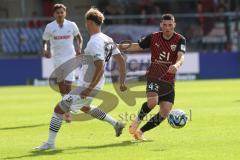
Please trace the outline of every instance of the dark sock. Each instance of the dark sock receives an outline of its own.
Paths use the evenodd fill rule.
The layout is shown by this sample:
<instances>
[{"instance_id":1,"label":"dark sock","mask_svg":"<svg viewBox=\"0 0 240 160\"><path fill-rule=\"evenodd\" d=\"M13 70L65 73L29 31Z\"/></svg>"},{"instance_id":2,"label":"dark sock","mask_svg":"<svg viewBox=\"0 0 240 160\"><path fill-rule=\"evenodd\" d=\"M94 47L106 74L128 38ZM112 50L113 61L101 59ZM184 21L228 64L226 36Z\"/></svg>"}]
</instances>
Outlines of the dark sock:
<instances>
[{"instance_id":1,"label":"dark sock","mask_svg":"<svg viewBox=\"0 0 240 160\"><path fill-rule=\"evenodd\" d=\"M152 109L149 108L147 104L147 102L145 102L142 106L142 107L139 113L138 114L138 118L139 120L143 120L143 119Z\"/></svg>"},{"instance_id":2,"label":"dark sock","mask_svg":"<svg viewBox=\"0 0 240 160\"><path fill-rule=\"evenodd\" d=\"M145 132L154 128L160 124L165 118L161 117L159 113L157 114L148 121L140 130L143 132Z\"/></svg>"}]
</instances>

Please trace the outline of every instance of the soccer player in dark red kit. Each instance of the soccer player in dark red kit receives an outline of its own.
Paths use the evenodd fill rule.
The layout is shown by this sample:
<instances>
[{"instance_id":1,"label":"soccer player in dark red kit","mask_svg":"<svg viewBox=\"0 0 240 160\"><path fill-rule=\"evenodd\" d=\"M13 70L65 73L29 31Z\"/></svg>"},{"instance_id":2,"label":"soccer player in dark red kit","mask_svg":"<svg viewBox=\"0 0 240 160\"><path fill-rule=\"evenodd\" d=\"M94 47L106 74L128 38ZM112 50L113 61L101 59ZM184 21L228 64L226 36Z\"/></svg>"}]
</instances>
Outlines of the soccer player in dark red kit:
<instances>
[{"instance_id":1,"label":"soccer player in dark red kit","mask_svg":"<svg viewBox=\"0 0 240 160\"><path fill-rule=\"evenodd\" d=\"M146 90L147 96L147 101L142 106L136 118L132 123L129 128L130 134L133 134L134 138L138 140L144 140L144 132L148 131L154 128L159 125L162 121L166 119L173 106L175 97L174 83L175 81L175 75L178 70L183 63L184 59L184 54L186 50L186 41L184 37L175 31L176 24L174 16L171 14L162 14L160 25L161 31L153 33L147 36L142 39L137 43L132 43L126 51L140 51L144 49L150 48L151 52L151 63L147 71L146 78L147 76L147 86ZM160 111L154 116L144 125L139 129L138 128L140 124L143 119L156 105L160 105ZM172 89L163 93L164 86L170 84L172 87ZM126 48L127 43L117 46L121 49Z\"/></svg>"}]
</instances>

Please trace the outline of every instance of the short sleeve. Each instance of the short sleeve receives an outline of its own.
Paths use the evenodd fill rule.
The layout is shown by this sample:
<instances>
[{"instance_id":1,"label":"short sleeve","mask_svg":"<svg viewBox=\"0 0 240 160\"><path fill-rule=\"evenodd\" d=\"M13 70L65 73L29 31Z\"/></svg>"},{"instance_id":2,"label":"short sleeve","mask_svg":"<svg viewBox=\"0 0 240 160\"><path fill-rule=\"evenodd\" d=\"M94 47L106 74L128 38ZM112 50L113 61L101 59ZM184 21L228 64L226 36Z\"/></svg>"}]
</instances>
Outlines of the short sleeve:
<instances>
[{"instance_id":1,"label":"short sleeve","mask_svg":"<svg viewBox=\"0 0 240 160\"><path fill-rule=\"evenodd\" d=\"M147 35L149 36L144 37L138 41L139 45L142 49L145 49L150 48L151 36L152 35Z\"/></svg>"},{"instance_id":2,"label":"short sleeve","mask_svg":"<svg viewBox=\"0 0 240 160\"><path fill-rule=\"evenodd\" d=\"M77 36L79 34L79 30L75 22L72 22L73 26L73 36Z\"/></svg>"},{"instance_id":3,"label":"short sleeve","mask_svg":"<svg viewBox=\"0 0 240 160\"><path fill-rule=\"evenodd\" d=\"M113 49L112 55L120 54L121 53L119 49L116 47Z\"/></svg>"},{"instance_id":4,"label":"short sleeve","mask_svg":"<svg viewBox=\"0 0 240 160\"><path fill-rule=\"evenodd\" d=\"M182 37L179 42L177 47L177 51L180 51L184 53L186 52L186 39L183 37Z\"/></svg>"},{"instance_id":5,"label":"short sleeve","mask_svg":"<svg viewBox=\"0 0 240 160\"><path fill-rule=\"evenodd\" d=\"M89 55L93 56L94 61L97 60L103 60L103 62L105 58L104 55L104 47L99 43L93 41L88 43L85 51L87 55Z\"/></svg>"},{"instance_id":6,"label":"short sleeve","mask_svg":"<svg viewBox=\"0 0 240 160\"><path fill-rule=\"evenodd\" d=\"M47 25L44 31L43 36L42 35L43 40L47 40L46 41L50 40L51 36L51 31L49 25Z\"/></svg>"}]
</instances>

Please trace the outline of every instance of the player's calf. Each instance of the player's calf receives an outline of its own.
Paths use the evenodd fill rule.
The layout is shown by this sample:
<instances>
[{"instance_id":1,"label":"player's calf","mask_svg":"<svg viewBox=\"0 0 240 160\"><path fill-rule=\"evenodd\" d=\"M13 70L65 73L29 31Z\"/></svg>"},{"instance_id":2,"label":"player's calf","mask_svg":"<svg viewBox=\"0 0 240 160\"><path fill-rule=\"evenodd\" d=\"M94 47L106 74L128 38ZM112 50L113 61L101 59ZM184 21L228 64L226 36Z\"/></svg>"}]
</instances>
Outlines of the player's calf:
<instances>
[{"instance_id":1,"label":"player's calf","mask_svg":"<svg viewBox=\"0 0 240 160\"><path fill-rule=\"evenodd\" d=\"M162 101L164 102L160 102L159 106L160 104L160 113L161 117L166 118L167 118L172 108L173 104L172 103L167 101Z\"/></svg>"},{"instance_id":2,"label":"player's calf","mask_svg":"<svg viewBox=\"0 0 240 160\"><path fill-rule=\"evenodd\" d=\"M55 142L57 134L61 127L63 118L63 114L66 113L62 110L61 109L59 105L57 105L54 110L54 112L51 118L50 124L49 127L49 134L47 142L44 142L41 146L34 148L37 150L43 150L54 149L55 147Z\"/></svg>"},{"instance_id":3,"label":"player's calf","mask_svg":"<svg viewBox=\"0 0 240 160\"><path fill-rule=\"evenodd\" d=\"M146 101L142 106L140 111L139 112L137 117L136 118L131 124L129 128L129 132L130 134L134 134L136 131L138 127L143 119L152 109L148 107L148 103Z\"/></svg>"}]
</instances>

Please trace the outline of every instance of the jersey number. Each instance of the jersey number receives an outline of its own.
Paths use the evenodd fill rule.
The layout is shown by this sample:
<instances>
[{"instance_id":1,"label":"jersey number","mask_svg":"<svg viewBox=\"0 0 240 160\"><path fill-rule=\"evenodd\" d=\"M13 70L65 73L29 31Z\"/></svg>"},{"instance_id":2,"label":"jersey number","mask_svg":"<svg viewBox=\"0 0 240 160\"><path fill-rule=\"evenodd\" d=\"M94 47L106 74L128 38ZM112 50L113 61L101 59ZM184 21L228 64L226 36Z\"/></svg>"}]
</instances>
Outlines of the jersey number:
<instances>
[{"instance_id":1,"label":"jersey number","mask_svg":"<svg viewBox=\"0 0 240 160\"><path fill-rule=\"evenodd\" d=\"M159 87L158 89L158 84L156 83L150 83L148 86L148 88L152 91L158 91Z\"/></svg>"},{"instance_id":2,"label":"jersey number","mask_svg":"<svg viewBox=\"0 0 240 160\"><path fill-rule=\"evenodd\" d=\"M164 51L160 53L159 58L160 60L165 61L169 61L170 56L170 52L164 52Z\"/></svg>"}]
</instances>

